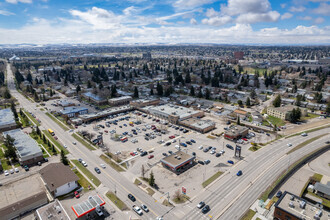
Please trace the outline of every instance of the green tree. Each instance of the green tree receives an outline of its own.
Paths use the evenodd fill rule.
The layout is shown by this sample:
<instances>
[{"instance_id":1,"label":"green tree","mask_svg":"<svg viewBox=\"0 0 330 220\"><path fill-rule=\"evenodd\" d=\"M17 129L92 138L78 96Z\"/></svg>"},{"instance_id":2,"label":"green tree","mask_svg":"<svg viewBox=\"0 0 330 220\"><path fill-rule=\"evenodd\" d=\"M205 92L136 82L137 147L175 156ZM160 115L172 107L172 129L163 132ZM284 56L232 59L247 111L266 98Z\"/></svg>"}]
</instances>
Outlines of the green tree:
<instances>
[{"instance_id":1,"label":"green tree","mask_svg":"<svg viewBox=\"0 0 330 220\"><path fill-rule=\"evenodd\" d=\"M327 103L326 112L328 114L330 114L330 102Z\"/></svg>"},{"instance_id":2,"label":"green tree","mask_svg":"<svg viewBox=\"0 0 330 220\"><path fill-rule=\"evenodd\" d=\"M187 72L185 80L186 83L191 83L191 79L190 74L191 73Z\"/></svg>"},{"instance_id":3,"label":"green tree","mask_svg":"<svg viewBox=\"0 0 330 220\"><path fill-rule=\"evenodd\" d=\"M152 188L155 184L155 180L153 172L151 170L150 176L148 181L150 186L152 186Z\"/></svg>"},{"instance_id":4,"label":"green tree","mask_svg":"<svg viewBox=\"0 0 330 220\"><path fill-rule=\"evenodd\" d=\"M11 98L11 94L9 90L8 89L7 87L4 92L4 95L3 95L5 99L10 99Z\"/></svg>"},{"instance_id":5,"label":"green tree","mask_svg":"<svg viewBox=\"0 0 330 220\"><path fill-rule=\"evenodd\" d=\"M193 86L191 86L190 89L190 96L195 96L195 91Z\"/></svg>"},{"instance_id":6,"label":"green tree","mask_svg":"<svg viewBox=\"0 0 330 220\"><path fill-rule=\"evenodd\" d=\"M163 87L162 86L158 81L157 85L157 89L156 87L157 91L157 95L162 96L163 96Z\"/></svg>"},{"instance_id":7,"label":"green tree","mask_svg":"<svg viewBox=\"0 0 330 220\"><path fill-rule=\"evenodd\" d=\"M273 104L274 107L280 107L281 105L281 96L280 95L276 95L278 96L274 99Z\"/></svg>"},{"instance_id":8,"label":"green tree","mask_svg":"<svg viewBox=\"0 0 330 220\"><path fill-rule=\"evenodd\" d=\"M81 89L80 85L77 85L76 90L77 95L81 90Z\"/></svg>"},{"instance_id":9,"label":"green tree","mask_svg":"<svg viewBox=\"0 0 330 220\"><path fill-rule=\"evenodd\" d=\"M92 85L89 79L87 83L87 88L92 88Z\"/></svg>"},{"instance_id":10,"label":"green tree","mask_svg":"<svg viewBox=\"0 0 330 220\"><path fill-rule=\"evenodd\" d=\"M210 92L208 88L206 88L205 93L205 99L210 99Z\"/></svg>"},{"instance_id":11,"label":"green tree","mask_svg":"<svg viewBox=\"0 0 330 220\"><path fill-rule=\"evenodd\" d=\"M246 102L246 106L249 107L251 106L250 98L248 97L247 96Z\"/></svg>"},{"instance_id":12,"label":"green tree","mask_svg":"<svg viewBox=\"0 0 330 220\"><path fill-rule=\"evenodd\" d=\"M237 125L240 125L240 117L238 115L237 120Z\"/></svg>"},{"instance_id":13,"label":"green tree","mask_svg":"<svg viewBox=\"0 0 330 220\"><path fill-rule=\"evenodd\" d=\"M5 157L10 158L12 158L15 162L17 159L17 157L16 152L14 146L14 141L16 140L9 135L7 135L5 139L4 144L5 145L7 149L5 151Z\"/></svg>"},{"instance_id":14,"label":"green tree","mask_svg":"<svg viewBox=\"0 0 330 220\"><path fill-rule=\"evenodd\" d=\"M133 97L135 98L139 98L139 92L137 88L138 87L134 87L134 93Z\"/></svg>"},{"instance_id":15,"label":"green tree","mask_svg":"<svg viewBox=\"0 0 330 220\"><path fill-rule=\"evenodd\" d=\"M69 162L66 156L65 155L63 150L62 149L60 153L61 157L61 161L64 165L68 166L66 165L69 165Z\"/></svg>"},{"instance_id":16,"label":"green tree","mask_svg":"<svg viewBox=\"0 0 330 220\"><path fill-rule=\"evenodd\" d=\"M252 90L250 94L250 97L253 99L255 99L257 96L256 92L254 91L256 90Z\"/></svg>"},{"instance_id":17,"label":"green tree","mask_svg":"<svg viewBox=\"0 0 330 220\"><path fill-rule=\"evenodd\" d=\"M291 123L295 123L300 120L301 116L301 110L299 108L295 109L297 108L293 108L293 110L289 113L289 117L288 119Z\"/></svg>"},{"instance_id":18,"label":"green tree","mask_svg":"<svg viewBox=\"0 0 330 220\"><path fill-rule=\"evenodd\" d=\"M237 102L239 106L243 106L243 104L242 100L238 100Z\"/></svg>"},{"instance_id":19,"label":"green tree","mask_svg":"<svg viewBox=\"0 0 330 220\"><path fill-rule=\"evenodd\" d=\"M13 112L16 122L18 119L18 115L16 109L15 104L12 100L11 105L11 111Z\"/></svg>"}]
</instances>

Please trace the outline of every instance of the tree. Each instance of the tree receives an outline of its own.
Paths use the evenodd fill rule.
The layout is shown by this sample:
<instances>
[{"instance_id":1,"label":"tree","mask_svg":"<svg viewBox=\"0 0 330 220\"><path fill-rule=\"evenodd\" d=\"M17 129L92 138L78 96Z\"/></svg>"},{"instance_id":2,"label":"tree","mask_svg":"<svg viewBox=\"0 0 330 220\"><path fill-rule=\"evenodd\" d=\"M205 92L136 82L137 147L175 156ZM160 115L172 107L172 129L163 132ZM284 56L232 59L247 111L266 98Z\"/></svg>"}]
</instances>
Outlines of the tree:
<instances>
[{"instance_id":1,"label":"tree","mask_svg":"<svg viewBox=\"0 0 330 220\"><path fill-rule=\"evenodd\" d=\"M292 123L294 123L300 120L301 116L301 111L298 107L297 109L293 108L293 109L289 114L288 120Z\"/></svg>"},{"instance_id":2,"label":"tree","mask_svg":"<svg viewBox=\"0 0 330 220\"><path fill-rule=\"evenodd\" d=\"M16 122L18 119L18 115L16 109L15 104L12 100L11 105L11 111L13 112Z\"/></svg>"},{"instance_id":3,"label":"tree","mask_svg":"<svg viewBox=\"0 0 330 220\"><path fill-rule=\"evenodd\" d=\"M186 83L191 83L191 79L190 74L191 73L187 72L185 80Z\"/></svg>"},{"instance_id":4,"label":"tree","mask_svg":"<svg viewBox=\"0 0 330 220\"><path fill-rule=\"evenodd\" d=\"M153 187L155 184L155 180L153 172L151 171L149 179L149 185Z\"/></svg>"},{"instance_id":5,"label":"tree","mask_svg":"<svg viewBox=\"0 0 330 220\"><path fill-rule=\"evenodd\" d=\"M77 85L76 90L77 95L81 90L81 89L80 85Z\"/></svg>"},{"instance_id":6,"label":"tree","mask_svg":"<svg viewBox=\"0 0 330 220\"><path fill-rule=\"evenodd\" d=\"M191 86L190 89L190 96L195 96L195 91L193 86Z\"/></svg>"},{"instance_id":7,"label":"tree","mask_svg":"<svg viewBox=\"0 0 330 220\"><path fill-rule=\"evenodd\" d=\"M145 169L143 164L141 167L141 174L144 179L145 172Z\"/></svg>"},{"instance_id":8,"label":"tree","mask_svg":"<svg viewBox=\"0 0 330 220\"><path fill-rule=\"evenodd\" d=\"M14 143L15 139L11 137L11 136L7 134L6 139L5 137L4 145L5 145L7 149L5 151L5 157L11 158L16 161L17 159L16 150L15 152Z\"/></svg>"},{"instance_id":9,"label":"tree","mask_svg":"<svg viewBox=\"0 0 330 220\"><path fill-rule=\"evenodd\" d=\"M117 93L117 90L116 85L112 85L111 88L111 97L115 97Z\"/></svg>"},{"instance_id":10,"label":"tree","mask_svg":"<svg viewBox=\"0 0 330 220\"><path fill-rule=\"evenodd\" d=\"M60 153L61 155L61 161L64 165L68 166L66 165L69 165L69 162L66 156L65 155L64 151L62 149Z\"/></svg>"},{"instance_id":11,"label":"tree","mask_svg":"<svg viewBox=\"0 0 330 220\"><path fill-rule=\"evenodd\" d=\"M281 96L279 95L274 99L273 104L273 106L276 107L280 107L281 105Z\"/></svg>"},{"instance_id":12,"label":"tree","mask_svg":"<svg viewBox=\"0 0 330 220\"><path fill-rule=\"evenodd\" d=\"M133 97L135 98L139 98L139 92L137 88L138 87L134 87L134 93Z\"/></svg>"},{"instance_id":13,"label":"tree","mask_svg":"<svg viewBox=\"0 0 330 220\"><path fill-rule=\"evenodd\" d=\"M87 83L87 88L92 88L92 85L89 79Z\"/></svg>"},{"instance_id":14,"label":"tree","mask_svg":"<svg viewBox=\"0 0 330 220\"><path fill-rule=\"evenodd\" d=\"M154 92L152 88L150 91L150 96L153 96L154 94Z\"/></svg>"},{"instance_id":15,"label":"tree","mask_svg":"<svg viewBox=\"0 0 330 220\"><path fill-rule=\"evenodd\" d=\"M237 102L239 106L243 106L243 104L242 100L238 100Z\"/></svg>"},{"instance_id":16,"label":"tree","mask_svg":"<svg viewBox=\"0 0 330 220\"><path fill-rule=\"evenodd\" d=\"M250 98L248 97L247 96L246 102L246 106L249 107L251 106Z\"/></svg>"},{"instance_id":17,"label":"tree","mask_svg":"<svg viewBox=\"0 0 330 220\"><path fill-rule=\"evenodd\" d=\"M240 117L238 115L237 120L237 125L240 125Z\"/></svg>"},{"instance_id":18,"label":"tree","mask_svg":"<svg viewBox=\"0 0 330 220\"><path fill-rule=\"evenodd\" d=\"M156 87L157 91L157 95L159 96L163 96L163 87L162 86L158 81L157 85L157 89Z\"/></svg>"},{"instance_id":19,"label":"tree","mask_svg":"<svg viewBox=\"0 0 330 220\"><path fill-rule=\"evenodd\" d=\"M39 127L37 125L36 130L36 132L39 137L41 134Z\"/></svg>"},{"instance_id":20,"label":"tree","mask_svg":"<svg viewBox=\"0 0 330 220\"><path fill-rule=\"evenodd\" d=\"M250 94L250 97L253 99L255 99L257 96L256 92L254 91L256 90L252 90Z\"/></svg>"},{"instance_id":21,"label":"tree","mask_svg":"<svg viewBox=\"0 0 330 220\"><path fill-rule=\"evenodd\" d=\"M5 99L10 99L11 98L11 94L9 90L8 89L7 87L4 92L4 95L3 95Z\"/></svg>"},{"instance_id":22,"label":"tree","mask_svg":"<svg viewBox=\"0 0 330 220\"><path fill-rule=\"evenodd\" d=\"M205 93L205 99L210 99L210 92L208 88L206 88Z\"/></svg>"}]
</instances>

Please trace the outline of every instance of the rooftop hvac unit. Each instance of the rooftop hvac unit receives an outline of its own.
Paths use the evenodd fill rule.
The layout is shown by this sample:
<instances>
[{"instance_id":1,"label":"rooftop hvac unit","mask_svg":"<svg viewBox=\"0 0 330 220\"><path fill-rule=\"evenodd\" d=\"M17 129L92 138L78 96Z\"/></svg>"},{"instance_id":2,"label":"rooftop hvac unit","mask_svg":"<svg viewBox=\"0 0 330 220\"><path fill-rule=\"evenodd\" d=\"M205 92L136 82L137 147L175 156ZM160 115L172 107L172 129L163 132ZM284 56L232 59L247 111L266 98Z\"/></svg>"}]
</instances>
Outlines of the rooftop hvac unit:
<instances>
[{"instance_id":1,"label":"rooftop hvac unit","mask_svg":"<svg viewBox=\"0 0 330 220\"><path fill-rule=\"evenodd\" d=\"M290 198L290 200L294 201L294 197L293 194Z\"/></svg>"},{"instance_id":2,"label":"rooftop hvac unit","mask_svg":"<svg viewBox=\"0 0 330 220\"><path fill-rule=\"evenodd\" d=\"M176 158L179 160L182 158L179 156Z\"/></svg>"},{"instance_id":3,"label":"rooftop hvac unit","mask_svg":"<svg viewBox=\"0 0 330 220\"><path fill-rule=\"evenodd\" d=\"M306 205L306 202L305 201L301 201L299 205L301 209L304 209Z\"/></svg>"},{"instance_id":4,"label":"rooftop hvac unit","mask_svg":"<svg viewBox=\"0 0 330 220\"><path fill-rule=\"evenodd\" d=\"M294 208L295 207L293 202L291 202L293 201L289 202L289 207Z\"/></svg>"}]
</instances>

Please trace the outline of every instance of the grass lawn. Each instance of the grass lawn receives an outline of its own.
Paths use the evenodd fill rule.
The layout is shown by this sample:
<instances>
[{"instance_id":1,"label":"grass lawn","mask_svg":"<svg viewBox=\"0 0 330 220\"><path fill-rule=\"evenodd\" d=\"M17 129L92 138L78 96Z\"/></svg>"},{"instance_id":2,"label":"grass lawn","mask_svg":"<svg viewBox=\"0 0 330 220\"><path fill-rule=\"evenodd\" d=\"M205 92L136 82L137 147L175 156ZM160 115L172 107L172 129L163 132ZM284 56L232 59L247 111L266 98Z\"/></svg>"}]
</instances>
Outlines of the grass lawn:
<instances>
[{"instance_id":1,"label":"grass lawn","mask_svg":"<svg viewBox=\"0 0 330 220\"><path fill-rule=\"evenodd\" d=\"M136 185L140 185L141 183L142 182L138 179L135 179L134 184Z\"/></svg>"},{"instance_id":2,"label":"grass lawn","mask_svg":"<svg viewBox=\"0 0 330 220\"><path fill-rule=\"evenodd\" d=\"M315 173L312 178L316 181L319 182L320 182L323 177L323 175L321 174Z\"/></svg>"},{"instance_id":3,"label":"grass lawn","mask_svg":"<svg viewBox=\"0 0 330 220\"><path fill-rule=\"evenodd\" d=\"M264 120L262 123L263 126L266 126L270 127L270 125L268 121Z\"/></svg>"},{"instance_id":4,"label":"grass lawn","mask_svg":"<svg viewBox=\"0 0 330 220\"><path fill-rule=\"evenodd\" d=\"M319 117L319 115L310 113L307 113L309 114L305 117L302 117L301 120L307 120Z\"/></svg>"},{"instance_id":5,"label":"grass lawn","mask_svg":"<svg viewBox=\"0 0 330 220\"><path fill-rule=\"evenodd\" d=\"M278 126L276 127L283 126L285 125L285 123L282 119L271 116L268 116L268 119L272 124Z\"/></svg>"},{"instance_id":6,"label":"grass lawn","mask_svg":"<svg viewBox=\"0 0 330 220\"><path fill-rule=\"evenodd\" d=\"M129 210L126 204L122 201L112 192L108 191L106 194L107 197L122 211L127 210Z\"/></svg>"},{"instance_id":7,"label":"grass lawn","mask_svg":"<svg viewBox=\"0 0 330 220\"><path fill-rule=\"evenodd\" d=\"M38 144L43 146L47 151L50 155L54 155L54 151L53 153L52 148L49 148L48 145L44 144L42 140L38 135L34 135L30 134L30 135ZM58 151L56 149L55 147L55 149L58 154ZM46 155L48 155L47 153Z\"/></svg>"},{"instance_id":8,"label":"grass lawn","mask_svg":"<svg viewBox=\"0 0 330 220\"><path fill-rule=\"evenodd\" d=\"M251 220L256 213L256 212L250 209L244 214L244 216L240 219L243 220Z\"/></svg>"},{"instance_id":9,"label":"grass lawn","mask_svg":"<svg viewBox=\"0 0 330 220\"><path fill-rule=\"evenodd\" d=\"M58 143L54 138L47 130L43 130L43 132L46 136L48 138L56 145L56 147L60 148L59 149L64 151L65 155L69 153L70 152L66 149L60 144L59 145L59 141Z\"/></svg>"},{"instance_id":10,"label":"grass lawn","mask_svg":"<svg viewBox=\"0 0 330 220\"><path fill-rule=\"evenodd\" d=\"M203 181L202 186L205 188L206 187L210 184L220 176L224 173L219 171L216 173L204 182Z\"/></svg>"},{"instance_id":11,"label":"grass lawn","mask_svg":"<svg viewBox=\"0 0 330 220\"><path fill-rule=\"evenodd\" d=\"M5 159L4 152L1 150L4 149L5 151L6 147L3 145L5 144L1 144L0 149L0 158L3 169L4 170L8 170L9 167L9 169L12 168L8 165L9 163L9 161L6 157Z\"/></svg>"},{"instance_id":12,"label":"grass lawn","mask_svg":"<svg viewBox=\"0 0 330 220\"><path fill-rule=\"evenodd\" d=\"M327 134L324 134L317 136L313 138L309 139L302 143L291 149L287 154L289 154L297 150L298 150L303 147L309 144L322 137L326 135L329 135Z\"/></svg>"},{"instance_id":13,"label":"grass lawn","mask_svg":"<svg viewBox=\"0 0 330 220\"><path fill-rule=\"evenodd\" d=\"M49 117L55 122L63 129L66 131L67 131L70 129L66 126L59 120L54 116L51 114L47 112L48 113L44 113Z\"/></svg>"},{"instance_id":14,"label":"grass lawn","mask_svg":"<svg viewBox=\"0 0 330 220\"><path fill-rule=\"evenodd\" d=\"M148 187L147 189L146 189L149 195L151 196L156 192L154 190Z\"/></svg>"},{"instance_id":15,"label":"grass lawn","mask_svg":"<svg viewBox=\"0 0 330 220\"><path fill-rule=\"evenodd\" d=\"M169 202L168 203L168 199L166 199L161 203L164 205L169 207L173 207L173 204Z\"/></svg>"},{"instance_id":16,"label":"grass lawn","mask_svg":"<svg viewBox=\"0 0 330 220\"><path fill-rule=\"evenodd\" d=\"M40 126L40 123L28 112L24 110L23 109L24 112L31 121L32 119L32 121L36 126Z\"/></svg>"},{"instance_id":17,"label":"grass lawn","mask_svg":"<svg viewBox=\"0 0 330 220\"><path fill-rule=\"evenodd\" d=\"M253 152L254 152L260 149L262 147L260 146L252 146L248 149Z\"/></svg>"},{"instance_id":18,"label":"grass lawn","mask_svg":"<svg viewBox=\"0 0 330 220\"><path fill-rule=\"evenodd\" d=\"M82 186L86 192L87 190L88 192L88 188L90 185L92 191L94 189L93 185L91 185L89 181L76 169L73 170L73 171L79 178L78 182L80 186Z\"/></svg>"},{"instance_id":19,"label":"grass lawn","mask_svg":"<svg viewBox=\"0 0 330 220\"><path fill-rule=\"evenodd\" d=\"M114 169L119 172L121 172L125 171L122 167L114 162L109 158L106 156L102 154L101 156L100 154L100 158L103 160L108 164Z\"/></svg>"},{"instance_id":20,"label":"grass lawn","mask_svg":"<svg viewBox=\"0 0 330 220\"><path fill-rule=\"evenodd\" d=\"M22 127L24 128L30 126L30 122L28 118L27 117L23 118L21 115L21 113L20 115L18 111L18 115L21 123L22 123Z\"/></svg>"},{"instance_id":21,"label":"grass lawn","mask_svg":"<svg viewBox=\"0 0 330 220\"><path fill-rule=\"evenodd\" d=\"M101 184L100 180L96 177L85 167L77 160L72 160L72 161L75 165L77 167L93 182L96 186L99 186Z\"/></svg>"},{"instance_id":22,"label":"grass lawn","mask_svg":"<svg viewBox=\"0 0 330 220\"><path fill-rule=\"evenodd\" d=\"M76 134L72 134L73 137L79 142L90 150L97 150L93 147L78 135Z\"/></svg>"},{"instance_id":23,"label":"grass lawn","mask_svg":"<svg viewBox=\"0 0 330 220\"><path fill-rule=\"evenodd\" d=\"M177 198L174 198L173 201L174 203L179 204L184 203L190 199L187 195L179 194L181 195Z\"/></svg>"}]
</instances>

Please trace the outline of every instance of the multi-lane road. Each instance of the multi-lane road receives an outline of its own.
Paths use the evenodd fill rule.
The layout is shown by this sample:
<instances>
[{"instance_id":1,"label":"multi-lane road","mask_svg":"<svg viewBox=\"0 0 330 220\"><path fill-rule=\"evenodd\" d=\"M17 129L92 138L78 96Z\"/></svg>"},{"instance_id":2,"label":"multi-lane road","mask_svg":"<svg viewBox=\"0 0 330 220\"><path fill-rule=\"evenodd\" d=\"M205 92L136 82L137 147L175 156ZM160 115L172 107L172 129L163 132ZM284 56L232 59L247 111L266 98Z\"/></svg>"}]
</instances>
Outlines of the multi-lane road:
<instances>
[{"instance_id":1,"label":"multi-lane road","mask_svg":"<svg viewBox=\"0 0 330 220\"><path fill-rule=\"evenodd\" d=\"M110 167L102 170L102 174L97 176L101 181L103 186L113 191L116 189L117 195L120 198L127 204L131 206L134 204L127 198L127 193L132 193L137 199L138 206L142 203L147 205L151 211L139 218L146 219L154 219L158 216L163 216L164 219L206 219L210 218L217 219L239 219L242 215L275 178L291 164L303 156L323 145L327 138L326 136L288 155L286 153L291 149L286 145L291 142L293 147L305 141L306 139L330 132L330 128L326 128L312 133L307 137L296 136L291 138L279 140L246 157L221 176L217 181L201 192L189 202L171 209L160 204L161 201L156 201L133 184L134 179L128 179ZM69 159L80 158L84 159L88 163L90 171L94 173L93 168L104 162L99 157L100 151L91 151L80 144L74 145L71 143L76 141L69 132L64 132L62 128L53 121L42 111L36 109L35 103L32 103L28 100L16 90L14 82L13 74L8 63L7 68L7 83L11 93L25 109L34 113L42 121L42 129L46 130L51 127L55 132L61 143L67 145L70 152ZM195 206L201 201L205 201L211 207L211 211L204 216ZM239 177L235 175L238 170L242 170L243 175ZM129 218L123 212L123 218Z\"/></svg>"}]
</instances>

